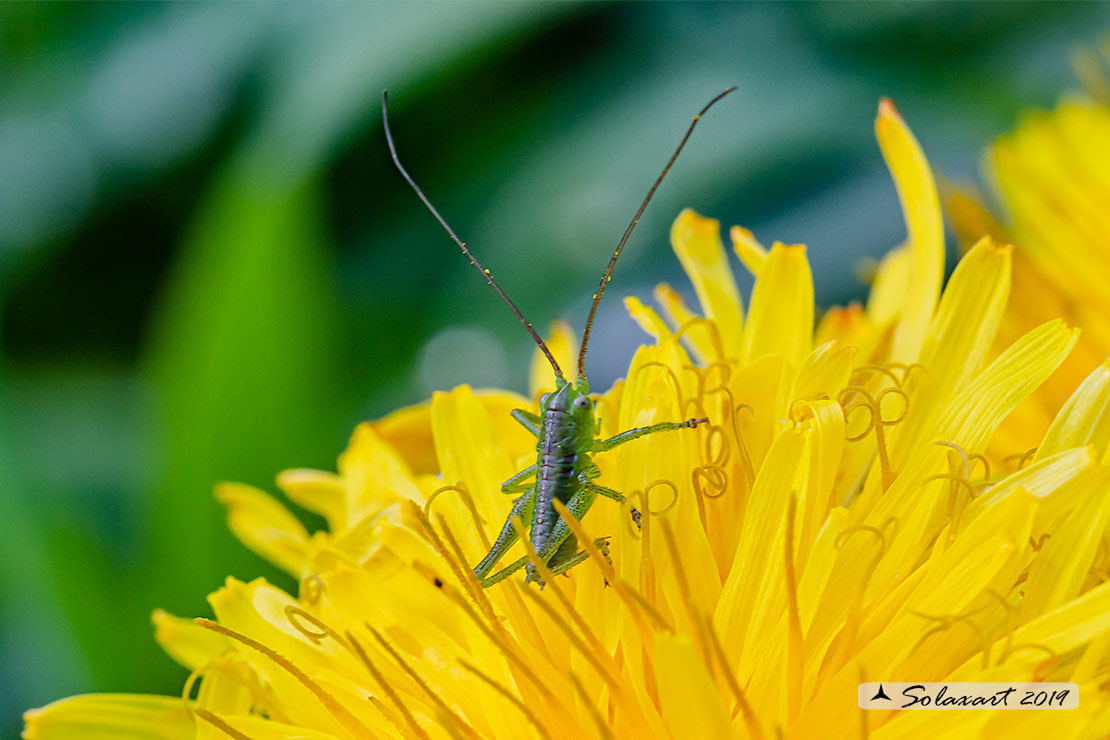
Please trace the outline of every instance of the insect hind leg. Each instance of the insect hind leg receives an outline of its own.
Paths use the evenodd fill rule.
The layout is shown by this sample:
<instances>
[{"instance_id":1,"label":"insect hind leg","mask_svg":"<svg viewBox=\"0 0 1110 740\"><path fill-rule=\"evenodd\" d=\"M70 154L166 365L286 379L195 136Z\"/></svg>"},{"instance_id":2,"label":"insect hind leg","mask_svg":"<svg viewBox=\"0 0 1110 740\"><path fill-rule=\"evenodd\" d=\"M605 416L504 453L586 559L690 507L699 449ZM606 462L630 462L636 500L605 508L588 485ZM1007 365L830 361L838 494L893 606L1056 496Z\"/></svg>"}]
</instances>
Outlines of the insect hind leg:
<instances>
[{"instance_id":1,"label":"insect hind leg","mask_svg":"<svg viewBox=\"0 0 1110 740\"><path fill-rule=\"evenodd\" d=\"M481 578L480 582L483 588L487 588L507 578L525 566L528 562L528 557L526 556L519 559L491 576L485 578Z\"/></svg>"},{"instance_id":2,"label":"insect hind leg","mask_svg":"<svg viewBox=\"0 0 1110 740\"><path fill-rule=\"evenodd\" d=\"M485 582L500 559L518 539L518 533L512 522L512 516L518 516L530 519L534 508L535 492L534 487L529 493L516 500L504 525L490 551L474 569L474 573L479 580ZM518 569L523 562L517 565Z\"/></svg>"},{"instance_id":3,"label":"insect hind leg","mask_svg":"<svg viewBox=\"0 0 1110 740\"><path fill-rule=\"evenodd\" d=\"M585 561L589 558L589 552L585 550L578 550L576 537L572 534L558 549L547 565L548 569L552 576L563 574ZM609 545L607 536L595 540L595 545L608 564L613 564L609 555ZM539 584L542 591L545 582L540 580Z\"/></svg>"}]
</instances>

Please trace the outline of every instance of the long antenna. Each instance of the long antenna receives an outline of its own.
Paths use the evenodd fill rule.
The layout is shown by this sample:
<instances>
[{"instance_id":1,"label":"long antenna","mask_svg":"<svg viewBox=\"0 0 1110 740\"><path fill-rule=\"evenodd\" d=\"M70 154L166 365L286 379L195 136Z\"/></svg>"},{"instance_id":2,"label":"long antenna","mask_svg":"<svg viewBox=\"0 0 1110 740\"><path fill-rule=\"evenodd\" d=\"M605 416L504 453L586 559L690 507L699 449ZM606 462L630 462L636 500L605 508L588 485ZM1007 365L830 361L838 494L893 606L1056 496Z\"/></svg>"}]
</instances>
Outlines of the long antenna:
<instances>
[{"instance_id":1,"label":"long antenna","mask_svg":"<svg viewBox=\"0 0 1110 740\"><path fill-rule=\"evenodd\" d=\"M388 93L383 89L382 100L383 126L389 149L396 167L427 208L434 216L452 239L460 248L469 261L495 291L525 328L550 363L558 380L563 380L564 376L554 356L530 323L495 280L490 270L484 267L455 233L428 199L403 166L398 157L388 123Z\"/></svg>"},{"instance_id":2,"label":"long antenna","mask_svg":"<svg viewBox=\"0 0 1110 740\"><path fill-rule=\"evenodd\" d=\"M737 89L735 85L725 90L708 102L694 118L679 144L646 196L623 235L610 260L601 280L599 287L595 293L583 334L578 363L580 381L586 381L586 371L585 360L590 333L600 301L610 280L615 265L630 236L659 186L681 152L702 116L718 101Z\"/></svg>"}]
</instances>

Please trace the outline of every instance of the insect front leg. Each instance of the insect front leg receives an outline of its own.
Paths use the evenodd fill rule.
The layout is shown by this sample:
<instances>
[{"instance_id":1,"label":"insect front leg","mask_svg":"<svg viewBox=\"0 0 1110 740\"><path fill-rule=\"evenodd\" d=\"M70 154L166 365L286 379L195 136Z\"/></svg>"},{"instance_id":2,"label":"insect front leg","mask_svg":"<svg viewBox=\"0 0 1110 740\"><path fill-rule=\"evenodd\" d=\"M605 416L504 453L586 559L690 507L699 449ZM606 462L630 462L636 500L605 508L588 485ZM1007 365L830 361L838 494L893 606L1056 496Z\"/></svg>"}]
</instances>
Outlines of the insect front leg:
<instances>
[{"instance_id":1,"label":"insect front leg","mask_svg":"<svg viewBox=\"0 0 1110 740\"><path fill-rule=\"evenodd\" d=\"M515 501L504 526L499 534L490 551L474 569L475 576L481 581L485 580L504 554L516 541L518 536L511 519L515 515L520 516L523 521L530 520L533 512L536 492L534 486L529 492Z\"/></svg>"},{"instance_id":2,"label":"insect front leg","mask_svg":"<svg viewBox=\"0 0 1110 740\"><path fill-rule=\"evenodd\" d=\"M520 493L529 490L533 485L527 481L535 477L537 469L537 465L533 464L514 475L505 481L500 488L501 492L507 494Z\"/></svg>"},{"instance_id":3,"label":"insect front leg","mask_svg":"<svg viewBox=\"0 0 1110 740\"><path fill-rule=\"evenodd\" d=\"M541 420L539 416L525 410L519 409L514 409L510 412L512 417L528 430L532 434L538 438L540 435L540 430Z\"/></svg>"},{"instance_id":4,"label":"insect front leg","mask_svg":"<svg viewBox=\"0 0 1110 740\"><path fill-rule=\"evenodd\" d=\"M708 417L699 419L691 419L681 422L665 422L643 427L631 429L604 440L597 441L591 452L603 452L608 451L620 445L641 437L660 432L689 428L695 428L702 423L708 423Z\"/></svg>"}]
</instances>

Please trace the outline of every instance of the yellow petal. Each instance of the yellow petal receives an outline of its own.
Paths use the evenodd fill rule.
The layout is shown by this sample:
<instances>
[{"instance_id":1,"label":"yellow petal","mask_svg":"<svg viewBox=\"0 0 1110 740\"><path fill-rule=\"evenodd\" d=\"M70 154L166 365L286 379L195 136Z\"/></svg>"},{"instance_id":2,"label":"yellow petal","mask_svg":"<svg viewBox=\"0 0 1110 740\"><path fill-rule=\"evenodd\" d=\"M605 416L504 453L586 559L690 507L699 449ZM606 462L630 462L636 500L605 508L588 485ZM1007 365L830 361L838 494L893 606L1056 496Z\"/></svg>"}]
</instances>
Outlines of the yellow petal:
<instances>
[{"instance_id":1,"label":"yellow petal","mask_svg":"<svg viewBox=\"0 0 1110 740\"><path fill-rule=\"evenodd\" d=\"M1050 531L1030 569L1025 588L1025 596L1021 608L1021 621L1026 621L1056 609L1078 595L1086 580L1100 546L1110 517L1110 485L1090 486L1089 495L1061 524Z\"/></svg>"},{"instance_id":2,"label":"yellow petal","mask_svg":"<svg viewBox=\"0 0 1110 740\"><path fill-rule=\"evenodd\" d=\"M993 342L1009 295L1011 247L995 245L989 238L984 238L959 263L946 288L921 349L919 361L925 368L914 376L908 403L914 411L897 430L894 456L898 468L905 454L910 454L934 432L934 425L942 410L942 399L949 399L979 370Z\"/></svg>"},{"instance_id":3,"label":"yellow petal","mask_svg":"<svg viewBox=\"0 0 1110 740\"><path fill-rule=\"evenodd\" d=\"M733 226L730 230L730 236L734 250L741 261L753 276L758 276L767 258L768 250L756 239L751 231L740 226Z\"/></svg>"},{"instance_id":4,"label":"yellow petal","mask_svg":"<svg viewBox=\"0 0 1110 740\"><path fill-rule=\"evenodd\" d=\"M514 462L504 452L494 424L469 387L461 386L448 393L435 393L432 402L432 425L435 435L437 454L445 483L463 482L472 497L481 518L487 522L487 534L491 539L496 536L511 506L511 498L500 494L500 484L515 473ZM475 530L470 512L457 497L449 497L438 511L444 513L468 556L479 557L486 552L479 535Z\"/></svg>"},{"instance_id":5,"label":"yellow petal","mask_svg":"<svg viewBox=\"0 0 1110 740\"><path fill-rule=\"evenodd\" d=\"M67 698L24 713L25 729L22 737L26 740L124 740L131 738L138 740L192 740L195 736L195 727L180 697L171 697L125 694L94 694Z\"/></svg>"},{"instance_id":6,"label":"yellow petal","mask_svg":"<svg viewBox=\"0 0 1110 740\"><path fill-rule=\"evenodd\" d=\"M307 469L293 469L280 472L276 482L289 499L299 506L325 518L331 531L340 532L347 527L347 490L341 477L333 473Z\"/></svg>"},{"instance_id":7,"label":"yellow petal","mask_svg":"<svg viewBox=\"0 0 1110 740\"><path fill-rule=\"evenodd\" d=\"M846 345L834 340L816 347L803 363L796 376L790 398L792 402L802 399L832 398L847 384L858 352L855 346Z\"/></svg>"},{"instance_id":8,"label":"yellow petal","mask_svg":"<svg viewBox=\"0 0 1110 740\"><path fill-rule=\"evenodd\" d=\"M375 515L383 509L403 499L422 501L423 496L413 481L412 473L393 447L381 438L372 424L363 423L356 428L346 449L339 457L339 470L347 490L347 520L340 532L355 525L367 516Z\"/></svg>"},{"instance_id":9,"label":"yellow petal","mask_svg":"<svg viewBox=\"0 0 1110 740\"><path fill-rule=\"evenodd\" d=\"M715 323L711 324L691 311L680 294L665 283L659 283L653 292L653 297L660 306L665 317L674 329L676 334L680 334L685 346L697 363L704 365L710 361L723 359L727 354L721 339L719 329Z\"/></svg>"},{"instance_id":10,"label":"yellow petal","mask_svg":"<svg viewBox=\"0 0 1110 740\"><path fill-rule=\"evenodd\" d=\"M1057 415L1038 449L1034 459L1038 460L1068 448L1092 445L1099 456L1104 458L1110 448L1110 361L1104 361L1078 388Z\"/></svg>"},{"instance_id":11,"label":"yellow petal","mask_svg":"<svg viewBox=\"0 0 1110 740\"><path fill-rule=\"evenodd\" d=\"M206 664L194 708L194 712L202 715L204 711L216 713L236 715L249 713L257 701L257 694L252 690L256 678L248 662L241 656L229 650L227 654ZM226 740L226 735L222 729L211 723L198 721L196 740Z\"/></svg>"},{"instance_id":12,"label":"yellow petal","mask_svg":"<svg viewBox=\"0 0 1110 740\"><path fill-rule=\"evenodd\" d=\"M193 620L176 617L161 609L155 609L152 614L152 622L155 628L155 639L165 652L179 664L189 669L194 670L227 651L230 647L226 638L197 626Z\"/></svg>"},{"instance_id":13,"label":"yellow petal","mask_svg":"<svg viewBox=\"0 0 1110 740\"><path fill-rule=\"evenodd\" d=\"M639 325L641 329L653 338L657 343L662 339L672 336L671 330L655 310L644 304L641 300L634 296L629 296L624 299L624 304L631 318Z\"/></svg>"},{"instance_id":14,"label":"yellow petal","mask_svg":"<svg viewBox=\"0 0 1110 740\"><path fill-rule=\"evenodd\" d=\"M426 402L398 410L378 421L368 423L379 437L393 448L414 475L436 474L440 472L434 447L430 404ZM504 391L477 390L476 394L508 446L513 450L534 448L535 440L508 415L513 408L530 408L530 402L517 394Z\"/></svg>"},{"instance_id":15,"label":"yellow petal","mask_svg":"<svg viewBox=\"0 0 1110 740\"><path fill-rule=\"evenodd\" d=\"M862 348L875 332L869 318L864 314L862 306L857 302L853 302L846 307L833 306L821 318L815 331L814 344L819 346L835 340L845 346ZM861 355L868 358L871 354L867 352Z\"/></svg>"},{"instance_id":16,"label":"yellow petal","mask_svg":"<svg viewBox=\"0 0 1110 740\"><path fill-rule=\"evenodd\" d=\"M1068 329L1061 320L1053 320L1028 333L962 388L949 405L938 424L938 438L957 443L970 453L982 452L998 424L1054 371L1068 354L1078 338L1078 329Z\"/></svg>"},{"instance_id":17,"label":"yellow petal","mask_svg":"<svg viewBox=\"0 0 1110 740\"><path fill-rule=\"evenodd\" d=\"M807 436L809 469L802 482L799 499L796 532L796 557L799 571L804 573L810 550L828 515L830 507L830 497L836 484L845 444L845 421L840 403L828 400L813 400L806 405L807 413L813 415L804 422L811 429Z\"/></svg>"},{"instance_id":18,"label":"yellow petal","mask_svg":"<svg viewBox=\"0 0 1110 740\"><path fill-rule=\"evenodd\" d=\"M803 245L786 245L776 242L754 286L749 321L744 331L741 358L748 362L767 354L778 354L785 358L794 368L798 368L811 349L814 324L814 304L812 275Z\"/></svg>"},{"instance_id":19,"label":"yellow petal","mask_svg":"<svg viewBox=\"0 0 1110 740\"><path fill-rule=\"evenodd\" d=\"M659 688L659 693L664 719L673 737L733 740L736 736L732 731L729 715L723 706L715 684L688 637L661 634L656 641L654 666Z\"/></svg>"},{"instance_id":20,"label":"yellow petal","mask_svg":"<svg viewBox=\"0 0 1110 740\"><path fill-rule=\"evenodd\" d=\"M685 209L672 225L671 236L672 245L694 287L705 316L717 322L726 347L739 347L743 326L743 312L738 290L720 238L720 225L718 221L702 217L690 209Z\"/></svg>"},{"instance_id":21,"label":"yellow petal","mask_svg":"<svg viewBox=\"0 0 1110 740\"><path fill-rule=\"evenodd\" d=\"M229 529L251 550L296 578L300 578L304 574L307 564L309 535L301 523L283 506L272 497L256 488L241 484L224 483L217 485L215 494L218 501L227 508Z\"/></svg>"},{"instance_id":22,"label":"yellow petal","mask_svg":"<svg viewBox=\"0 0 1110 740\"><path fill-rule=\"evenodd\" d=\"M989 236L1002 243L1013 243L1014 239L997 221L984 204L984 197L971 186L960 185L942 180L941 191L944 202L944 210L952 222L953 229L964 247L967 248L979 241L984 236Z\"/></svg>"},{"instance_id":23,"label":"yellow petal","mask_svg":"<svg viewBox=\"0 0 1110 740\"><path fill-rule=\"evenodd\" d=\"M714 625L725 644L742 652L749 627L756 615L753 608L769 570L780 574L782 566L781 544L777 549L773 543L782 542L787 504L793 491L797 490L799 475L804 463L805 433L795 427L788 427L778 436L761 467L750 496L739 542L714 617Z\"/></svg>"},{"instance_id":24,"label":"yellow petal","mask_svg":"<svg viewBox=\"0 0 1110 740\"><path fill-rule=\"evenodd\" d=\"M901 315L908 293L914 262L914 254L908 247L902 246L888 252L880 262L873 280L867 303L867 313L874 324L880 326L893 322Z\"/></svg>"},{"instance_id":25,"label":"yellow petal","mask_svg":"<svg viewBox=\"0 0 1110 740\"><path fill-rule=\"evenodd\" d=\"M1039 498L1043 500L1038 515L1040 519L1048 510L1069 511L1085 496L1087 488L1093 480L1088 474L1095 472L1095 461L1091 451L1086 448L1073 448L1039 460L1006 477L979 495L967 508L966 516L974 517L994 506L1020 488ZM1052 501L1067 489L1075 488L1079 489L1068 494L1067 501L1054 505ZM1045 521L1053 521L1054 517L1048 517Z\"/></svg>"},{"instance_id":26,"label":"yellow petal","mask_svg":"<svg viewBox=\"0 0 1110 740\"><path fill-rule=\"evenodd\" d=\"M1057 655L1064 655L1085 645L1094 638L1110 629L1110 583L1103 583L1057 609L1015 630L1009 638L1009 644L1035 646L1040 649L1014 650L998 664L998 668L1012 672L1022 666L1034 666L1043 662L1046 657L1045 649ZM950 681L977 680L966 676L973 676L977 673L981 663L979 656L975 656L951 674Z\"/></svg>"},{"instance_id":27,"label":"yellow petal","mask_svg":"<svg viewBox=\"0 0 1110 740\"><path fill-rule=\"evenodd\" d=\"M698 496L694 491L690 472L694 465L699 437L695 430L681 429L646 436L596 458L597 462L613 466L624 473L614 478L602 477L601 482L626 492L642 491L661 478L675 483L674 491L668 486L656 486L649 493L653 502L649 508L641 502L634 503L645 517L665 507L673 492L678 493L673 509L667 516L683 549L684 574L693 604L707 613L716 602L721 585L709 541L699 513ZM641 347L634 356L627 384L621 398L620 421L625 429L682 418L678 394L683 389L674 387L678 377L672 369L688 363L677 343L672 341L655 347ZM664 589L671 589L676 604L678 599L676 576L661 532L650 538L649 554L660 563L663 576L659 579ZM630 557L622 559L622 567L629 567L639 559L642 541L628 536L619 544ZM610 509L609 502L600 502L594 506ZM627 518L623 518L619 526L628 527Z\"/></svg>"},{"instance_id":28,"label":"yellow petal","mask_svg":"<svg viewBox=\"0 0 1110 740\"><path fill-rule=\"evenodd\" d=\"M994 568L988 568L985 564L992 559L992 552L1001 552L1003 544L1008 543L1013 546L1008 556L1015 559L1027 545L1036 505L1036 498L1023 490L998 504L959 531L953 544L942 553L936 554L927 562L925 575L906 604L905 611L916 611L930 614L945 613L957 613L987 588L994 574L1002 568L1004 561L994 561Z\"/></svg>"},{"instance_id":29,"label":"yellow petal","mask_svg":"<svg viewBox=\"0 0 1110 740\"><path fill-rule=\"evenodd\" d=\"M377 724L382 720L380 714L365 704L364 693L357 702L351 697L324 691L320 685L320 678L328 674L346 675L350 690L355 691L354 676L364 676L365 669L356 659L333 640L313 641L294 626L300 624L311 630L313 625L290 615L290 609L304 608L288 595L259 578L246 584L229 577L224 586L209 596L209 602L220 625L255 642L258 646L232 640L237 651L250 665L262 682L283 698L282 708L289 722L341 735ZM393 667L385 664L385 671Z\"/></svg>"},{"instance_id":30,"label":"yellow petal","mask_svg":"<svg viewBox=\"0 0 1110 740\"><path fill-rule=\"evenodd\" d=\"M538 403L531 403L517 394L503 391L487 390L476 390L475 394L493 426L494 434L505 453L515 460L522 456L533 457L537 439L510 415L513 409L530 409L534 412L538 412Z\"/></svg>"},{"instance_id":31,"label":"yellow petal","mask_svg":"<svg viewBox=\"0 0 1110 740\"><path fill-rule=\"evenodd\" d=\"M911 363L917 358L938 298L944 270L944 248L942 220L937 189L927 161L917 141L891 102L884 99L880 104L875 126L879 144L898 191L908 230L908 245L913 256L909 280L898 326L895 333L892 360Z\"/></svg>"},{"instance_id":32,"label":"yellow petal","mask_svg":"<svg viewBox=\"0 0 1110 740\"><path fill-rule=\"evenodd\" d=\"M405 462L414 475L439 473L438 462L435 454L430 419L430 406L427 402L416 405L402 408L377 421L370 423L376 434L384 441L392 446Z\"/></svg>"}]
</instances>

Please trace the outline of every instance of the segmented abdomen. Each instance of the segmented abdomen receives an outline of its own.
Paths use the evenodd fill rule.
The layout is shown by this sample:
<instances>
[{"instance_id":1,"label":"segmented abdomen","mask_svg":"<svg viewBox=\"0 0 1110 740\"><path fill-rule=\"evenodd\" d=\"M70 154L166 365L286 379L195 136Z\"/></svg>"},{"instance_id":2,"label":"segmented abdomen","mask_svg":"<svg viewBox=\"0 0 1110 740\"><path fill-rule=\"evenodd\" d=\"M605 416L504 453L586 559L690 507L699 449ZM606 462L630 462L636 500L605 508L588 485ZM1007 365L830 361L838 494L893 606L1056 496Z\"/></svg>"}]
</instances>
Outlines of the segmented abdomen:
<instances>
[{"instance_id":1,"label":"segmented abdomen","mask_svg":"<svg viewBox=\"0 0 1110 740\"><path fill-rule=\"evenodd\" d=\"M545 415L539 453L535 508L531 538L532 545L538 553L549 537L552 529L559 518L558 512L553 508L552 501L556 498L565 503L575 490L575 481L577 456L573 423L568 415L556 409L550 409Z\"/></svg>"}]
</instances>

